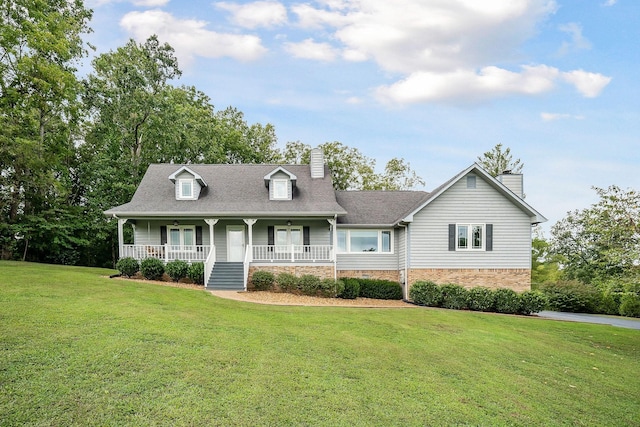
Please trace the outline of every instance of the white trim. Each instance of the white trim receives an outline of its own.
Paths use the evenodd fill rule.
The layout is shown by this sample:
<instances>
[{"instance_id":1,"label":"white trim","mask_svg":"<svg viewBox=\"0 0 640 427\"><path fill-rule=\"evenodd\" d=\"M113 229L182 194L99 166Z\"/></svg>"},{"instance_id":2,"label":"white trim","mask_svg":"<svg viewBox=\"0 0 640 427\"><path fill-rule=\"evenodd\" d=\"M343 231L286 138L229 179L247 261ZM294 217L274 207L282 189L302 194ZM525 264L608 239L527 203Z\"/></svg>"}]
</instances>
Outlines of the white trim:
<instances>
[{"instance_id":1,"label":"white trim","mask_svg":"<svg viewBox=\"0 0 640 427\"><path fill-rule=\"evenodd\" d=\"M289 179L279 178L275 179L275 178L271 180L272 186L272 200L290 200L289 193L289 185L290 181ZM283 194L278 192L278 190L284 190Z\"/></svg>"},{"instance_id":2,"label":"white trim","mask_svg":"<svg viewBox=\"0 0 640 427\"><path fill-rule=\"evenodd\" d=\"M486 251L486 224L482 223L456 223L455 232L455 247L456 252L481 252ZM481 233L482 231L481 240L481 247L477 248L473 248L473 227L481 227ZM463 248L459 247L459 227L468 227L466 235L467 241L467 247Z\"/></svg>"},{"instance_id":3,"label":"white trim","mask_svg":"<svg viewBox=\"0 0 640 427\"><path fill-rule=\"evenodd\" d=\"M181 200L194 200L196 199L195 184L195 180L190 178L182 178L178 180L178 199ZM187 196L183 194L183 184L186 184L184 183L189 183L191 188L191 195Z\"/></svg>"}]
</instances>

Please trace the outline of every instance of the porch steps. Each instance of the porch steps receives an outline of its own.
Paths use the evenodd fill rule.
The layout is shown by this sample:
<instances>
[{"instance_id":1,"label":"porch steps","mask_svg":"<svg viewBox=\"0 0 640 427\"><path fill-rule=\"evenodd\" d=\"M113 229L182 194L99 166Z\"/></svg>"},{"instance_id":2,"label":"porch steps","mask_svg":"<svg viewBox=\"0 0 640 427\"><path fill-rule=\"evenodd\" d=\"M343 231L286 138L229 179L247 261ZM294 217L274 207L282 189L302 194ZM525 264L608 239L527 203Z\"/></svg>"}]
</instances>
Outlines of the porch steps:
<instances>
[{"instance_id":1,"label":"porch steps","mask_svg":"<svg viewBox=\"0 0 640 427\"><path fill-rule=\"evenodd\" d=\"M242 291L244 288L244 266L242 262L216 262L209 280L206 286L206 290L235 290Z\"/></svg>"}]
</instances>

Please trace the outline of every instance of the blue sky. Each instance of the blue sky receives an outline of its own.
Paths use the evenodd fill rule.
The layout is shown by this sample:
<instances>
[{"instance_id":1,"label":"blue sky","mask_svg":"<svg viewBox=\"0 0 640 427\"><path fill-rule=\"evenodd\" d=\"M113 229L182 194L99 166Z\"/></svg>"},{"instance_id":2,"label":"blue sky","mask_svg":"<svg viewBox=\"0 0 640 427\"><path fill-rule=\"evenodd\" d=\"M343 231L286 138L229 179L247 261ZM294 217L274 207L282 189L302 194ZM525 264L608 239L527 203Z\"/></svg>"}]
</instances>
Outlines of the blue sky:
<instances>
[{"instance_id":1,"label":"blue sky","mask_svg":"<svg viewBox=\"0 0 640 427\"><path fill-rule=\"evenodd\" d=\"M248 123L274 124L280 145L297 140L314 146L327 141L339 141L375 159L380 170L391 157L404 157L425 181L427 192L468 166L498 143L511 148L513 156L523 161L526 200L549 219L546 231L570 210L585 208L597 200L591 186L640 189L640 25L640 3L636 0L376 0L264 1L91 0L86 3L94 12L90 41L100 54L124 45L130 38L143 42L151 33L174 46L183 75L177 84L193 85L210 96L217 110L233 105L243 112Z\"/></svg>"}]
</instances>

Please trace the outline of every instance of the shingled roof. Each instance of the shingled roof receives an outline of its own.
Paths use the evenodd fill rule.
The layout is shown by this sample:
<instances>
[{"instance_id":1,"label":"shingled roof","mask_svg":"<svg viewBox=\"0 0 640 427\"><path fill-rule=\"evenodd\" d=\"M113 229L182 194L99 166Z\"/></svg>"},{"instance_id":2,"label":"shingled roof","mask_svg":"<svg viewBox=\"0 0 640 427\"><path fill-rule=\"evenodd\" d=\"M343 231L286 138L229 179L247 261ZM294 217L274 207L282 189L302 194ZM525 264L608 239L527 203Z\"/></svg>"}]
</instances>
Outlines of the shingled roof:
<instances>
[{"instance_id":1,"label":"shingled roof","mask_svg":"<svg viewBox=\"0 0 640 427\"><path fill-rule=\"evenodd\" d=\"M337 202L347 211L346 215L338 218L338 224L353 225L382 225L391 226L396 224L406 215L423 203L428 199L429 193L422 191L337 191L336 196Z\"/></svg>"},{"instance_id":2,"label":"shingled roof","mask_svg":"<svg viewBox=\"0 0 640 427\"><path fill-rule=\"evenodd\" d=\"M209 185L202 189L198 200L176 200L174 185L168 177L185 165L171 164L153 164L149 167L131 201L125 204L106 211L106 215L129 216L249 216L326 216L343 215L347 213L337 202L330 175L326 166L324 178L311 178L309 165L264 165L242 164L188 165L189 169L202 177ZM269 193L264 183L264 177L278 167L282 167L297 177L293 200L279 201L269 200Z\"/></svg>"}]
</instances>

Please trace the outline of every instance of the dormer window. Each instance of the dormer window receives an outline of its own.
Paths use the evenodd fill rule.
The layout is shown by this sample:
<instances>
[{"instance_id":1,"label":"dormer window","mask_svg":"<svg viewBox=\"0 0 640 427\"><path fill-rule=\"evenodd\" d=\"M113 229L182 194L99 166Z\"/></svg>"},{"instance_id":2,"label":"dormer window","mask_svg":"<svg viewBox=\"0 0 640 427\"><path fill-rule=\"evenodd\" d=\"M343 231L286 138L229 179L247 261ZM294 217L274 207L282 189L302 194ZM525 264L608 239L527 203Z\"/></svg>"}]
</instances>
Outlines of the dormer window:
<instances>
[{"instance_id":1,"label":"dormer window","mask_svg":"<svg viewBox=\"0 0 640 427\"><path fill-rule=\"evenodd\" d=\"M273 187L273 199L284 200L289 198L288 195L289 180L285 179L272 179Z\"/></svg>"},{"instance_id":2,"label":"dormer window","mask_svg":"<svg viewBox=\"0 0 640 427\"><path fill-rule=\"evenodd\" d=\"M194 197L193 186L193 180L191 179L180 179L179 182L179 197L182 199L193 199Z\"/></svg>"}]
</instances>

